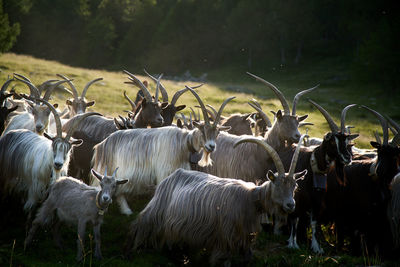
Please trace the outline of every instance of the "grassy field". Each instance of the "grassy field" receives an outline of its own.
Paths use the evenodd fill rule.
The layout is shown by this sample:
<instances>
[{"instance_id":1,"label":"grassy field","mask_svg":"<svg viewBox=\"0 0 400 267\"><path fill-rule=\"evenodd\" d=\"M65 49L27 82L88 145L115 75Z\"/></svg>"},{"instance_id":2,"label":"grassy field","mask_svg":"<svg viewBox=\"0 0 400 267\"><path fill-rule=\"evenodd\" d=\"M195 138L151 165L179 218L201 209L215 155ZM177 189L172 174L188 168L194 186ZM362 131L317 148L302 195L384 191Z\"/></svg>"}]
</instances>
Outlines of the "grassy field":
<instances>
[{"instance_id":1,"label":"grassy field","mask_svg":"<svg viewBox=\"0 0 400 267\"><path fill-rule=\"evenodd\" d=\"M362 87L351 82L347 77L346 68L338 62L325 62L312 68L300 70L271 71L267 73L254 73L277 85L283 92L290 103L297 91L321 84L319 88L299 101L298 115L309 114L308 120L316 125L308 128L311 136L322 137L328 130L327 124L321 114L306 101L307 96L314 100L330 112L338 124L342 108L351 103L364 104L381 112L400 122L399 95L389 95L374 86ZM28 56L7 53L0 55L0 84L15 72L26 76L37 84L49 79L54 79L57 72L74 79L74 83L80 93L87 81L100 77L104 78L103 82L94 84L89 90L86 97L90 100L96 100L96 105L91 109L109 116L117 116L130 107L121 94L125 89L133 99L138 90L123 83L128 80L122 71L114 72L76 68L64 65L57 62L38 59ZM76 229L66 227L64 231L65 243L65 250L61 251L54 248L50 232L40 230L31 249L24 253L23 244L25 235L24 226L24 215L17 207L11 214L2 214L2 221L8 224L0 230L0 266L64 266L75 265L76 241ZM167 253L152 251L143 251L134 255L131 261L124 259L121 252L129 224L149 200L145 198L133 200L131 204L136 212L129 217L121 215L114 203L105 217L105 222L102 228L102 251L105 259L101 262L97 262L92 259L91 246L92 242L87 242L87 254L83 265L110 266L132 266L177 265ZM254 111L247 103L252 98L258 99L266 112L281 108L280 104L270 90L260 83L249 77L245 72L239 74L220 71L222 73L210 73L208 82L197 90L205 103L218 108L225 98L233 95L237 98L227 105L223 115L239 112L243 113ZM326 265L334 266L341 265L378 265L383 262L379 259L365 255L359 258L354 258L342 253L336 253L329 245L325 245L326 255L320 256L311 254L305 245L298 251L292 251L285 248L286 236L277 237L262 232L258 238L252 266L295 266L307 264L311 266ZM358 108L353 108L348 113L347 123L356 126L353 132L361 133L356 142L358 146L368 148L374 130L382 131L374 116ZM187 85L196 85L197 83L188 81L182 82L162 80L172 98L173 93ZM197 103L191 94L184 94L178 102L194 107ZM59 103L62 108L68 95L56 93L53 101ZM28 92L23 84L15 83L17 92ZM201 258L190 263L196 265L204 264L206 260ZM87 240L90 240L91 227L87 228ZM141 79L146 78L139 73ZM189 109L185 109L186 115ZM396 265L389 262L388 265Z\"/></svg>"}]
</instances>

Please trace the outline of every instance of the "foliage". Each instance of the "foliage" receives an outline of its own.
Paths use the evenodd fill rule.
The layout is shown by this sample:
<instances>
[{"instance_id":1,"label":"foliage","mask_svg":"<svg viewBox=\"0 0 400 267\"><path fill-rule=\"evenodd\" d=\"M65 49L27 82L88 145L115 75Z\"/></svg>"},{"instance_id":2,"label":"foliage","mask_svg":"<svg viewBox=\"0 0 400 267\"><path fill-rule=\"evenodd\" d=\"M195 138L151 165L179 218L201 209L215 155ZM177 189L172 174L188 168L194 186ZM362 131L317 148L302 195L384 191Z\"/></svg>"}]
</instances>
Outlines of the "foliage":
<instances>
[{"instance_id":1,"label":"foliage","mask_svg":"<svg viewBox=\"0 0 400 267\"><path fill-rule=\"evenodd\" d=\"M17 23L13 23L11 26L9 21L8 14L4 12L3 7L3 2L4 1L0 0L0 54L2 53L10 50L16 41L18 36L20 32L20 25Z\"/></svg>"}]
</instances>

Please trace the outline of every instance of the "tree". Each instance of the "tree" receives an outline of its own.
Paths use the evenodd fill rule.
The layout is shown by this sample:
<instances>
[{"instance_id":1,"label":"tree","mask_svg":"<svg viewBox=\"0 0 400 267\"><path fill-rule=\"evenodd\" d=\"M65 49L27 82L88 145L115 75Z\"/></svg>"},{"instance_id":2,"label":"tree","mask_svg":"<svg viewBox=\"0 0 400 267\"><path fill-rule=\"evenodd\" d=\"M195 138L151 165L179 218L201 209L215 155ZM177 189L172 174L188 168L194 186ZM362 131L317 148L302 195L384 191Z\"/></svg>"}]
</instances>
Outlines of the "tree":
<instances>
[{"instance_id":1,"label":"tree","mask_svg":"<svg viewBox=\"0 0 400 267\"><path fill-rule=\"evenodd\" d=\"M20 32L20 27L19 23L13 23L11 27L8 16L9 15L4 12L3 11L3 4L2 0L0 0L0 53L6 52L10 50L15 43Z\"/></svg>"}]
</instances>

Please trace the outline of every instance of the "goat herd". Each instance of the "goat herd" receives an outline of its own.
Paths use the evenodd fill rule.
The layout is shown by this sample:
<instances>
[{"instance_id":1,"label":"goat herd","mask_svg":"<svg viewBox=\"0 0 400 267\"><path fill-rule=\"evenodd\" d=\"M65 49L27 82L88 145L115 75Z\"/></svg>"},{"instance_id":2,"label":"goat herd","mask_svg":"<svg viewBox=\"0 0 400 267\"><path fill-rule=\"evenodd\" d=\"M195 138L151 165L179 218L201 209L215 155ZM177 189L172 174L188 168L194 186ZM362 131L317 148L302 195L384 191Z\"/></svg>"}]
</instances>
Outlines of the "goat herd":
<instances>
[{"instance_id":1,"label":"goat herd","mask_svg":"<svg viewBox=\"0 0 400 267\"><path fill-rule=\"evenodd\" d=\"M240 255L244 263L251 259L251 247L257 234L265 223L272 223L274 233L279 234L281 230L289 231L288 248L299 249L298 242L307 242L307 228L311 227L311 250L316 253L323 253L321 225L333 225L338 250L344 246L344 240L349 240L351 251L356 254L366 249L389 257L397 254L400 244L400 177L399 173L400 153L400 126L392 120L365 106L360 106L376 116L382 126L383 140L376 133L376 140L370 143L377 150L365 150L354 147L352 142L359 134L350 134L350 128L345 123L346 114L355 104L343 108L339 127L325 109L313 101L308 101L323 114L331 129L322 139L300 134L298 127L311 124L304 121L308 115L296 116L296 106L301 96L314 90L316 87L300 92L294 97L292 111L284 96L274 85L252 74L248 74L271 89L280 100L284 110L275 111L272 123L254 98L248 103L255 109L254 113L222 116L223 109L234 97L225 100L218 111L209 105L205 105L193 88L187 87L177 92L169 102L167 91L161 82L162 74L157 78L145 72L156 85L155 96L150 95L147 81L142 81L125 70L129 83L139 88L136 100L132 101L124 91L124 96L132 107L127 116L111 119L94 112L86 112L86 108L94 105L94 101L87 101L85 97L88 88L102 77L88 82L80 96L71 79L59 74L60 79L50 80L36 86L26 77L16 73L2 85L0 98L0 187L3 203L10 196L21 198L27 217L27 236L24 244L26 250L39 226L52 225L56 244L61 247L60 223L67 222L78 225L77 260L82 260L86 224L91 223L94 229L95 257L101 260L100 229L104 215L114 196L122 214L133 214L128 202L135 196L150 193L153 197L132 223L124 247L126 256L141 248L170 249L204 249L208 252L210 264L229 262L234 255ZM204 120L191 107L190 117L175 115L186 105L177 105L178 98L186 92L192 93L197 100ZM62 112L48 102L54 89L68 91L74 97L65 101L68 108ZM30 95L7 91L11 83L27 84ZM389 141L389 128L393 133L393 139ZM61 84L67 84L71 91Z\"/></svg>"}]
</instances>

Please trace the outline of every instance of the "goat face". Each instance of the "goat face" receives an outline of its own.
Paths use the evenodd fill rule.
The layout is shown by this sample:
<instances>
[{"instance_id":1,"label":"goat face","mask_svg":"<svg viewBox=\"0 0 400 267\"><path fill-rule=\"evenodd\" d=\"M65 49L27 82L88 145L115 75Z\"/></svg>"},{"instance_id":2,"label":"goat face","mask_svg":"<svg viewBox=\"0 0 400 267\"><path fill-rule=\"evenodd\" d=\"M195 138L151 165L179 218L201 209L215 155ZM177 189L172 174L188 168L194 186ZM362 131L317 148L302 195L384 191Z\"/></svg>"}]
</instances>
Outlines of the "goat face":
<instances>
[{"instance_id":1,"label":"goat face","mask_svg":"<svg viewBox=\"0 0 400 267\"><path fill-rule=\"evenodd\" d=\"M39 134L40 135L42 135L44 131L47 127L49 122L50 110L47 106L41 105L36 105L32 103L28 102L30 107L30 110L34 117L35 128L35 132ZM58 104L55 104L54 107L57 108Z\"/></svg>"},{"instance_id":2,"label":"goat face","mask_svg":"<svg viewBox=\"0 0 400 267\"><path fill-rule=\"evenodd\" d=\"M164 120L163 126L170 126L172 123L175 116L176 112L180 111L186 107L186 105L182 105L176 106L172 104L170 104L161 110L161 115Z\"/></svg>"},{"instance_id":3,"label":"goat face","mask_svg":"<svg viewBox=\"0 0 400 267\"><path fill-rule=\"evenodd\" d=\"M343 133L337 132L339 133L333 133L329 132L324 137L323 146L325 146L326 151L329 158L335 160L342 165L348 165L352 161L351 145L348 143L359 135L350 135Z\"/></svg>"},{"instance_id":4,"label":"goat face","mask_svg":"<svg viewBox=\"0 0 400 267\"><path fill-rule=\"evenodd\" d=\"M308 117L308 115L304 115L300 117L296 115L282 114L282 110L279 110L276 114L276 123L278 123L279 127L281 142L287 141L289 145L293 143L298 143L299 140L301 136L300 132L298 130L299 123L304 120Z\"/></svg>"},{"instance_id":5,"label":"goat face","mask_svg":"<svg viewBox=\"0 0 400 267\"><path fill-rule=\"evenodd\" d=\"M216 148L216 143L215 141L221 130L226 131L230 129L230 127L223 126L219 126L201 123L201 124L194 122L194 126L200 130L201 134L200 143L196 145L198 145L198 147L203 147L207 153L212 153Z\"/></svg>"},{"instance_id":6,"label":"goat face","mask_svg":"<svg viewBox=\"0 0 400 267\"><path fill-rule=\"evenodd\" d=\"M104 176L98 173L92 169L92 174L100 181L100 185L101 189L100 194L98 198L99 203L101 206L110 204L112 202L112 198L116 190L118 184L119 185L128 182L128 180L127 179L121 180L117 180L115 177L116 171L119 169L117 168L114 172L112 176L108 176L106 172Z\"/></svg>"},{"instance_id":7,"label":"goat face","mask_svg":"<svg viewBox=\"0 0 400 267\"><path fill-rule=\"evenodd\" d=\"M161 116L161 112L163 108L164 108L169 104L167 103L153 102L149 103L144 98L141 104L141 116L143 116L144 121L148 122L151 127L159 127L163 125L164 121L163 117Z\"/></svg>"},{"instance_id":8,"label":"goat face","mask_svg":"<svg viewBox=\"0 0 400 267\"><path fill-rule=\"evenodd\" d=\"M226 119L227 120L221 124L224 126L230 126L231 128L228 132L228 133L236 135L252 135L252 129L251 131L252 125L250 124L255 122L249 117L253 114L249 114L241 115L243 114L239 114L237 115L233 115L230 117Z\"/></svg>"},{"instance_id":9,"label":"goat face","mask_svg":"<svg viewBox=\"0 0 400 267\"><path fill-rule=\"evenodd\" d=\"M307 174L307 169L299 173L295 173L293 177L288 177L278 176L278 174L274 174L273 172L269 171L267 175L268 179L272 181L271 195L272 201L282 209L286 213L290 213L294 211L295 207L294 192L297 186L296 180L301 179Z\"/></svg>"},{"instance_id":10,"label":"goat face","mask_svg":"<svg viewBox=\"0 0 400 267\"><path fill-rule=\"evenodd\" d=\"M66 103L70 112L71 117L72 117L78 114L82 114L85 113L87 107L93 106L95 103L95 101L93 101L87 102L85 98L79 97L76 99L70 99L66 100Z\"/></svg>"},{"instance_id":11,"label":"goat face","mask_svg":"<svg viewBox=\"0 0 400 267\"><path fill-rule=\"evenodd\" d=\"M69 152L72 146L77 146L81 144L83 140L76 140L71 138L71 140L67 141L63 138L57 137L53 138L48 135L44 132L44 136L52 141L53 157L53 166L56 171L56 172L60 171L63 167L66 160L69 156Z\"/></svg>"},{"instance_id":12,"label":"goat face","mask_svg":"<svg viewBox=\"0 0 400 267\"><path fill-rule=\"evenodd\" d=\"M376 142L371 142L372 146L377 149L378 157L376 171L377 176L380 177L380 180L383 184L383 188L388 188L393 178L398 172L400 161L400 148L389 145L382 145Z\"/></svg>"}]
</instances>

